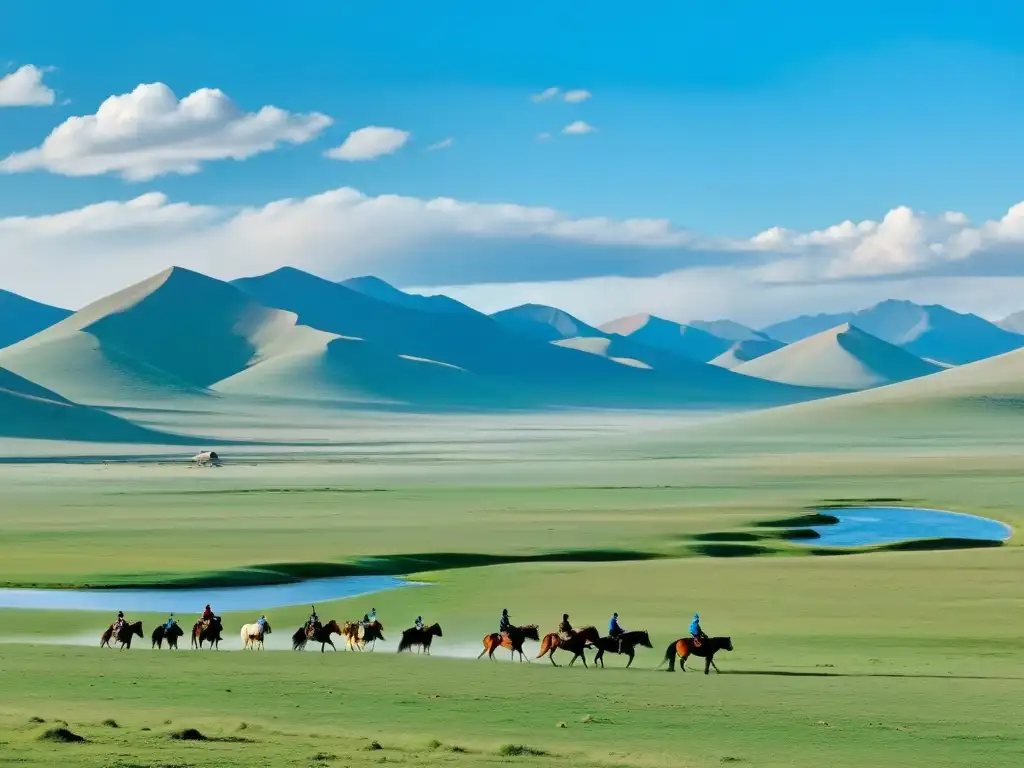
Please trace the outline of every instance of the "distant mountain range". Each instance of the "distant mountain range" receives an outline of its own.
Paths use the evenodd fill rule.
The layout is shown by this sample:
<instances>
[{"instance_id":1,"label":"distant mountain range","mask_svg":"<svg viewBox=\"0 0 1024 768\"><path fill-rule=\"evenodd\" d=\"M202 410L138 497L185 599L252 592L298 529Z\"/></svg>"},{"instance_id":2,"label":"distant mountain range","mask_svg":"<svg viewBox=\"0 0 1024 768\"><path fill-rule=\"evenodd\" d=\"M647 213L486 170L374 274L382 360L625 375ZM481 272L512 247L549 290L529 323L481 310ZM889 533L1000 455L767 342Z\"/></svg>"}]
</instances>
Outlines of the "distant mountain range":
<instances>
[{"instance_id":1,"label":"distant mountain range","mask_svg":"<svg viewBox=\"0 0 1024 768\"><path fill-rule=\"evenodd\" d=\"M841 392L888 387L910 379L944 377L943 368L989 365L988 358L1024 348L1014 315L998 325L944 308L890 300L856 313L802 317L756 330L728 320L678 323L644 313L593 326L555 307L526 304L488 316L448 297L411 295L371 275L335 283L289 267L228 283L175 267L72 313L0 292L0 318L7 342L0 350L0 436L92 435L98 441L158 440L162 435L125 419L135 408L216 409L229 402L297 402L361 408L382 406L425 410L590 408L751 409L830 397Z\"/></svg>"},{"instance_id":2,"label":"distant mountain range","mask_svg":"<svg viewBox=\"0 0 1024 768\"><path fill-rule=\"evenodd\" d=\"M883 340L900 347L924 359L951 365L958 365L983 359L1024 347L1024 337L972 314L960 314L940 305L920 305L907 301L888 300L866 309L851 313L803 316L765 327L762 332L783 342L791 343L843 324L849 323Z\"/></svg>"}]
</instances>

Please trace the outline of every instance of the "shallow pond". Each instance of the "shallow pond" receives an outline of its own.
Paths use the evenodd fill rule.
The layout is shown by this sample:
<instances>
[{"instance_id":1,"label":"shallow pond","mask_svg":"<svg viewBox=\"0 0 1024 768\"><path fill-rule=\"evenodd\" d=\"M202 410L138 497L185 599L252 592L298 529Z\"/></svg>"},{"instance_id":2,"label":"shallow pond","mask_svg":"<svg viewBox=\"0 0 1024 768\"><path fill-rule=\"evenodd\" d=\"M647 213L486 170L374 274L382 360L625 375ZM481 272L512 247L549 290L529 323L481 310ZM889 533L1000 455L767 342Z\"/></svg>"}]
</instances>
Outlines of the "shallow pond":
<instances>
[{"instance_id":1,"label":"shallow pond","mask_svg":"<svg viewBox=\"0 0 1024 768\"><path fill-rule=\"evenodd\" d=\"M263 611L286 606L316 604L420 584L389 576L351 576L310 580L288 584L200 589L98 589L92 590L0 589L0 608L102 611L199 613L208 602L218 612L247 611Z\"/></svg>"},{"instance_id":2,"label":"shallow pond","mask_svg":"<svg viewBox=\"0 0 1024 768\"><path fill-rule=\"evenodd\" d=\"M916 540L955 539L994 542L1005 542L1012 534L1012 529L1007 524L986 518L961 513L910 507L858 507L854 508L819 510L820 514L830 515L838 519L838 523L810 526L820 537L815 539L793 539L794 543L818 547L859 547L884 545Z\"/></svg>"}]
</instances>

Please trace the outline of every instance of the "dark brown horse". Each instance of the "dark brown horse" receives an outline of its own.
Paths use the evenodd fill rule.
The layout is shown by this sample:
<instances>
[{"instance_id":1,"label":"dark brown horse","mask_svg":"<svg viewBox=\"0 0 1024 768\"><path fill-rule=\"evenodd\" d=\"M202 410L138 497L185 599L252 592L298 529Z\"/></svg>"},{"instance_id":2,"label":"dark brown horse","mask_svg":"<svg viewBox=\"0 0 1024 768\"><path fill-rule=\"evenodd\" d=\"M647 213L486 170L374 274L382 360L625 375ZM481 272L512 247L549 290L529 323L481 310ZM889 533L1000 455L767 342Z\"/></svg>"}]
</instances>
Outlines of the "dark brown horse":
<instances>
[{"instance_id":1,"label":"dark brown horse","mask_svg":"<svg viewBox=\"0 0 1024 768\"><path fill-rule=\"evenodd\" d=\"M601 637L594 645L599 649L594 659L595 667L599 664L604 667L603 657L605 652L628 655L629 659L626 668L630 667L635 655L635 647L653 648L647 631L630 631L616 637Z\"/></svg>"},{"instance_id":2,"label":"dark brown horse","mask_svg":"<svg viewBox=\"0 0 1024 768\"><path fill-rule=\"evenodd\" d=\"M219 650L219 643L222 638L221 634L223 630L221 617L216 616L207 623L200 620L195 623L192 629L192 647L195 649L201 649L204 642L209 642L211 648Z\"/></svg>"},{"instance_id":3,"label":"dark brown horse","mask_svg":"<svg viewBox=\"0 0 1024 768\"><path fill-rule=\"evenodd\" d=\"M382 624L375 620L363 626L358 622L347 622L342 625L342 632L350 650L357 649L361 651L368 644L375 644L376 640L385 641Z\"/></svg>"},{"instance_id":4,"label":"dark brown horse","mask_svg":"<svg viewBox=\"0 0 1024 768\"><path fill-rule=\"evenodd\" d=\"M557 633L550 633L544 636L541 642L541 652L536 658L541 658L547 655L553 666L559 666L554 661L553 656L555 651L561 649L574 655L568 666L573 666L577 658L581 658L585 667L587 663L584 652L585 648L594 646L599 639L598 630L593 626L588 626L578 630L573 630L568 640Z\"/></svg>"},{"instance_id":5,"label":"dark brown horse","mask_svg":"<svg viewBox=\"0 0 1024 768\"><path fill-rule=\"evenodd\" d=\"M169 630L162 624L156 627L151 635L152 647L157 648L162 648L165 640L169 649L178 649L178 639L184 635L184 632L178 624L174 623Z\"/></svg>"},{"instance_id":6,"label":"dark brown horse","mask_svg":"<svg viewBox=\"0 0 1024 768\"><path fill-rule=\"evenodd\" d=\"M421 630L415 627L403 631L401 639L398 648L398 652L409 650L414 646L419 646L421 654L423 652L429 655L433 637L442 637L442 630L439 624L436 623Z\"/></svg>"},{"instance_id":7,"label":"dark brown horse","mask_svg":"<svg viewBox=\"0 0 1024 768\"><path fill-rule=\"evenodd\" d=\"M536 642L540 639L537 625L511 626L509 631L504 633L493 633L483 637L483 650L477 659L487 654L489 659L493 660L494 652L500 647L510 649L512 659L517 652L520 657L520 662L530 660L524 656L523 643L527 638Z\"/></svg>"},{"instance_id":8,"label":"dark brown horse","mask_svg":"<svg viewBox=\"0 0 1024 768\"><path fill-rule=\"evenodd\" d=\"M342 631L336 620L330 620L325 624L312 626L304 625L292 635L293 650L303 650L308 642L312 640L321 643L321 653L325 652L326 645L330 645L333 650L337 650L331 638L332 633L342 637Z\"/></svg>"},{"instance_id":9,"label":"dark brown horse","mask_svg":"<svg viewBox=\"0 0 1024 768\"><path fill-rule=\"evenodd\" d=\"M133 636L143 637L142 621L138 621L131 624L127 624L120 628L115 638L114 635L114 626L110 625L106 631L102 634L101 639L100 647L109 647L112 640L121 644L120 651L127 647L130 649Z\"/></svg>"},{"instance_id":10,"label":"dark brown horse","mask_svg":"<svg viewBox=\"0 0 1024 768\"><path fill-rule=\"evenodd\" d=\"M674 672L676 656L680 658L680 669L685 672L685 662L690 655L705 658L705 674L709 674L712 667L718 672L718 668L714 663L714 655L720 651L734 651L731 637L704 637L698 646L693 637L682 637L668 646L664 659L658 668L667 663L668 667L666 671Z\"/></svg>"}]
</instances>

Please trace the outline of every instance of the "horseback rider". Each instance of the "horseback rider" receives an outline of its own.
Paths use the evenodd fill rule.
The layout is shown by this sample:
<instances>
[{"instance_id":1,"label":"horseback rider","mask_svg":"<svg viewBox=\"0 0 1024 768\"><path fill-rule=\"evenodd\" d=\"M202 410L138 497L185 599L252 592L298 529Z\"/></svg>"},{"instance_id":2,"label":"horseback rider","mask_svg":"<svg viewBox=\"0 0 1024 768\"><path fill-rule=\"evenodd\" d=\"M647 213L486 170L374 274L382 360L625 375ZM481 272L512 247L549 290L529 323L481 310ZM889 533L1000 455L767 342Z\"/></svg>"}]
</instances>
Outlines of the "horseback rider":
<instances>
[{"instance_id":1,"label":"horseback rider","mask_svg":"<svg viewBox=\"0 0 1024 768\"><path fill-rule=\"evenodd\" d=\"M209 626L214 619L215 615L211 608L210 604L206 604L205 608L202 614L200 619L204 626L204 628Z\"/></svg>"},{"instance_id":2,"label":"horseback rider","mask_svg":"<svg viewBox=\"0 0 1024 768\"><path fill-rule=\"evenodd\" d=\"M499 633L507 636L509 631L511 628L511 623L507 608L502 610L502 613L499 622Z\"/></svg>"},{"instance_id":3,"label":"horseback rider","mask_svg":"<svg viewBox=\"0 0 1024 768\"><path fill-rule=\"evenodd\" d=\"M689 628L690 633L694 641L694 647L700 647L703 641L707 639L707 635L703 631L700 625L700 620L699 613L695 613Z\"/></svg>"},{"instance_id":4,"label":"horseback rider","mask_svg":"<svg viewBox=\"0 0 1024 768\"><path fill-rule=\"evenodd\" d=\"M366 618L369 625L377 621L376 614L376 609L372 607L370 612Z\"/></svg>"},{"instance_id":5,"label":"horseback rider","mask_svg":"<svg viewBox=\"0 0 1024 768\"><path fill-rule=\"evenodd\" d=\"M172 612L169 617L163 626L164 632L167 633L172 629L176 622L173 616Z\"/></svg>"},{"instance_id":6,"label":"horseback rider","mask_svg":"<svg viewBox=\"0 0 1024 768\"><path fill-rule=\"evenodd\" d=\"M417 616L415 623L415 629L421 632L425 630L425 627L421 616Z\"/></svg>"},{"instance_id":7,"label":"horseback rider","mask_svg":"<svg viewBox=\"0 0 1024 768\"><path fill-rule=\"evenodd\" d=\"M617 612L614 612L609 622L609 627L608 631L609 637L618 639L618 652L621 653L622 647L622 637L625 633L625 630L619 625Z\"/></svg>"},{"instance_id":8,"label":"horseback rider","mask_svg":"<svg viewBox=\"0 0 1024 768\"><path fill-rule=\"evenodd\" d=\"M267 621L265 615L261 615L257 621L257 624L261 633L265 633Z\"/></svg>"},{"instance_id":9,"label":"horseback rider","mask_svg":"<svg viewBox=\"0 0 1024 768\"><path fill-rule=\"evenodd\" d=\"M370 621L369 614L364 614L364 617L358 622L359 626L365 629L369 625Z\"/></svg>"},{"instance_id":10,"label":"horseback rider","mask_svg":"<svg viewBox=\"0 0 1024 768\"><path fill-rule=\"evenodd\" d=\"M320 623L319 618L315 610L315 606L311 606L311 614L306 623L306 629L310 628L317 629L321 627Z\"/></svg>"},{"instance_id":11,"label":"horseback rider","mask_svg":"<svg viewBox=\"0 0 1024 768\"><path fill-rule=\"evenodd\" d=\"M127 624L126 620L122 611L118 611L117 618L112 628L112 636L116 639L119 633Z\"/></svg>"},{"instance_id":12,"label":"horseback rider","mask_svg":"<svg viewBox=\"0 0 1024 768\"><path fill-rule=\"evenodd\" d=\"M558 632L562 639L567 641L572 638L574 630L570 623L568 613L563 614L562 620L558 626Z\"/></svg>"}]
</instances>

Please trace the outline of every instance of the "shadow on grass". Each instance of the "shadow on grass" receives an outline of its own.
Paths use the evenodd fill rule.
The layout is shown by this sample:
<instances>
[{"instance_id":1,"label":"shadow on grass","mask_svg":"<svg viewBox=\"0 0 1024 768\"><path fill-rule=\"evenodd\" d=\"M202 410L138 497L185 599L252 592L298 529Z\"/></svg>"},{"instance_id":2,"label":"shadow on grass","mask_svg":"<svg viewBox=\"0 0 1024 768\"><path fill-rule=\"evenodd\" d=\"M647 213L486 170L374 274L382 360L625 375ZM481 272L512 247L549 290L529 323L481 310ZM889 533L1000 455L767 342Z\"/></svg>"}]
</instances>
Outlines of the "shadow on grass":
<instances>
[{"instance_id":1,"label":"shadow on grass","mask_svg":"<svg viewBox=\"0 0 1024 768\"><path fill-rule=\"evenodd\" d=\"M594 550L573 550L524 555L503 555L480 553L416 553L371 557L349 562L272 563L244 568L183 574L165 573L127 574L85 584L45 584L45 588L120 589L181 589L284 585L308 580L357 576L400 576L412 573L423 573L498 565L530 563L601 563L643 561L665 558L663 554L633 550L598 549ZM10 587L36 586L23 584L4 584Z\"/></svg>"},{"instance_id":2,"label":"shadow on grass","mask_svg":"<svg viewBox=\"0 0 1024 768\"><path fill-rule=\"evenodd\" d=\"M762 546L719 542L715 543L698 544L692 547L693 552L703 556L719 558L750 557L774 554L777 550Z\"/></svg>"},{"instance_id":3,"label":"shadow on grass","mask_svg":"<svg viewBox=\"0 0 1024 768\"><path fill-rule=\"evenodd\" d=\"M1003 546L1003 542L996 541L954 538L937 538L905 541L882 545L865 547L832 547L826 548L818 547L807 550L813 556L829 556L870 552L919 552L960 550L990 548L997 548Z\"/></svg>"}]
</instances>

